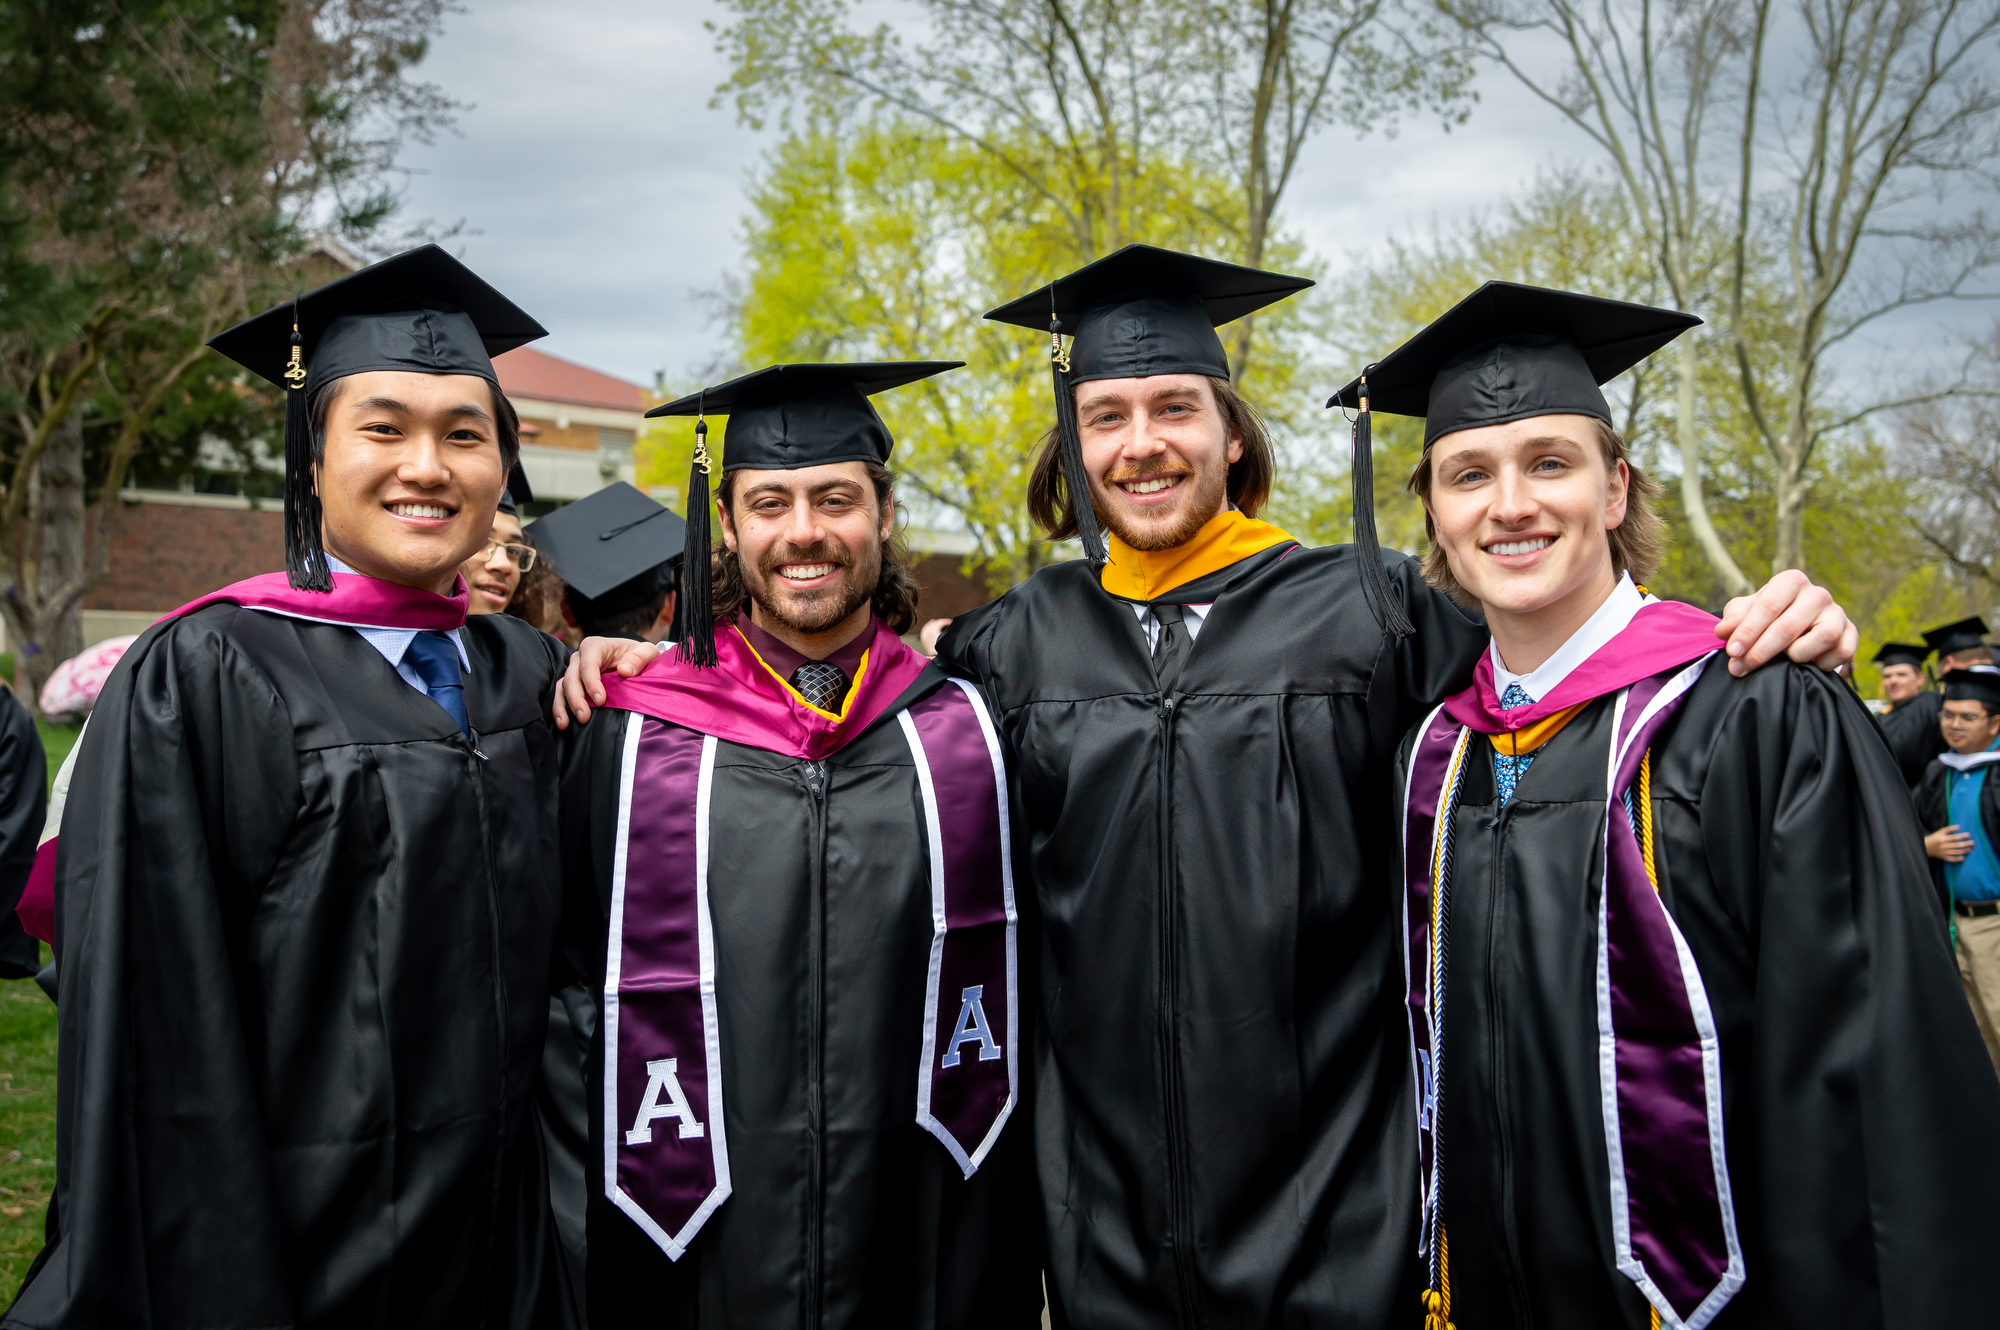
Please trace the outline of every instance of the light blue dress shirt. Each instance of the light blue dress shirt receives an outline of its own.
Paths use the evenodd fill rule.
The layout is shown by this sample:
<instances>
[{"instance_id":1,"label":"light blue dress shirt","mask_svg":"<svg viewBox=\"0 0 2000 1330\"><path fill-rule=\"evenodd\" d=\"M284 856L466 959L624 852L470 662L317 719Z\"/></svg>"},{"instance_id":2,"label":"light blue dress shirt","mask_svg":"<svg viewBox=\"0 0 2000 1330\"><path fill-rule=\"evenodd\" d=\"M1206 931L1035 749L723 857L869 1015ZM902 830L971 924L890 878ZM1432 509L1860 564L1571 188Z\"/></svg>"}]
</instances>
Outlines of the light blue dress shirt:
<instances>
[{"instance_id":1,"label":"light blue dress shirt","mask_svg":"<svg viewBox=\"0 0 2000 1330\"><path fill-rule=\"evenodd\" d=\"M354 630L376 649L406 683L428 697L428 690L410 662L406 658L407 649L419 630L385 627L370 627L355 625ZM454 629L447 632L459 655L463 669L470 674L469 657L461 639L461 629ZM358 575L355 570L328 554L329 569L337 573Z\"/></svg>"}]
</instances>

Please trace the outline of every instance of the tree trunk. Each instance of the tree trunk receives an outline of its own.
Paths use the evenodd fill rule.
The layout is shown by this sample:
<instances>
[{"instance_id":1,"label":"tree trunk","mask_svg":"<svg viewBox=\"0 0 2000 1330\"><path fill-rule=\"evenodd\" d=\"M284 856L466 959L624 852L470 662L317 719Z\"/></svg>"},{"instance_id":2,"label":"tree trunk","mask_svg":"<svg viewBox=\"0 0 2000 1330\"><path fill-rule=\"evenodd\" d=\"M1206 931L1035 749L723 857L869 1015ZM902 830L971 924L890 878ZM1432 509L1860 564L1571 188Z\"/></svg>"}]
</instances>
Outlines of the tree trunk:
<instances>
[{"instance_id":1,"label":"tree trunk","mask_svg":"<svg viewBox=\"0 0 2000 1330\"><path fill-rule=\"evenodd\" d=\"M1697 366L1696 342L1691 336L1682 341L1679 359L1678 430L1682 469L1681 484L1684 514L1698 544L1730 596L1748 595L1753 588L1728 551L1714 527L1705 503L1700 441L1695 411Z\"/></svg>"},{"instance_id":2,"label":"tree trunk","mask_svg":"<svg viewBox=\"0 0 2000 1330\"><path fill-rule=\"evenodd\" d=\"M1804 570L1803 545L1803 520L1810 495L1806 474L1807 464L1801 431L1795 427L1787 436L1783 454L1779 460L1775 509L1775 548L1772 572L1794 569Z\"/></svg>"},{"instance_id":3,"label":"tree trunk","mask_svg":"<svg viewBox=\"0 0 2000 1330\"><path fill-rule=\"evenodd\" d=\"M84 646L80 611L76 603L60 604L54 599L62 587L78 582L84 563L84 495L81 416L76 412L57 427L36 469L37 503L31 509L31 520L39 519L33 591L23 588L19 603L10 607L9 624L19 635L17 676L26 690L21 699L37 717L41 690L56 666L78 654Z\"/></svg>"}]
</instances>

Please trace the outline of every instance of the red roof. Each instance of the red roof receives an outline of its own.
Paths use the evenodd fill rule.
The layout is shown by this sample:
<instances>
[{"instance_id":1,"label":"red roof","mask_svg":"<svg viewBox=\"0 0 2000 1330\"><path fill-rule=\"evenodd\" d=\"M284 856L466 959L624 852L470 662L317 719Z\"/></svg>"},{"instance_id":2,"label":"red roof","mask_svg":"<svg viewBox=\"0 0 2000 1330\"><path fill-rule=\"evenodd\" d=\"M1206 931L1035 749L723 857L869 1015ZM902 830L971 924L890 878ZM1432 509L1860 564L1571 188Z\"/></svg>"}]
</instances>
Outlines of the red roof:
<instances>
[{"instance_id":1,"label":"red roof","mask_svg":"<svg viewBox=\"0 0 2000 1330\"><path fill-rule=\"evenodd\" d=\"M530 347L521 347L494 358L493 364L503 391L510 397L642 413L650 404L645 390L641 386L555 357Z\"/></svg>"}]
</instances>

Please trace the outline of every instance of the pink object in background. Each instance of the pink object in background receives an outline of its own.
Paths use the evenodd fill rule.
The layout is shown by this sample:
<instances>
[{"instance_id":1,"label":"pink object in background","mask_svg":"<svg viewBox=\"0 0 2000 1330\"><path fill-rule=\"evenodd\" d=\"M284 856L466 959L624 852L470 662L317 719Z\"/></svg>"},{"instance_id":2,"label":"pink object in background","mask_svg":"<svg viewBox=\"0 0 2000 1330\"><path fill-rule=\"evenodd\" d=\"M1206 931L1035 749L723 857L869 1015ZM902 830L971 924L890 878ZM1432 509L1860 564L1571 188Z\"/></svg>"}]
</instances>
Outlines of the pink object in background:
<instances>
[{"instance_id":1,"label":"pink object in background","mask_svg":"<svg viewBox=\"0 0 2000 1330\"><path fill-rule=\"evenodd\" d=\"M76 656L59 664L49 677L40 695L40 709L46 716L81 718L92 709L105 681L121 657L136 639L136 634L106 639L87 648Z\"/></svg>"}]
</instances>

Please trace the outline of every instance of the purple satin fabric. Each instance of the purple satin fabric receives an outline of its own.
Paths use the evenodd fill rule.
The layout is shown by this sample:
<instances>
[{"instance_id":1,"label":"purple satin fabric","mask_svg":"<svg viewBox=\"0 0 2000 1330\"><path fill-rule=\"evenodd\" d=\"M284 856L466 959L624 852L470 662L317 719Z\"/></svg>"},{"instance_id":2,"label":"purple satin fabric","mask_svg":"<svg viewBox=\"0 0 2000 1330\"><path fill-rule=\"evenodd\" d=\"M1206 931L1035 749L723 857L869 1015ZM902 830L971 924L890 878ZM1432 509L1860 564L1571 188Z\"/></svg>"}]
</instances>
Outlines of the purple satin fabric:
<instances>
[{"instance_id":1,"label":"purple satin fabric","mask_svg":"<svg viewBox=\"0 0 2000 1330\"><path fill-rule=\"evenodd\" d=\"M1676 602L1656 601L1641 606L1627 627L1574 670L1546 696L1527 706L1504 710L1494 686L1490 653L1483 653L1475 669L1473 686L1445 701L1454 719L1480 733L1495 734L1518 730L1575 705L1605 696L1666 670L1683 665L1720 648L1714 629L1719 620L1695 607Z\"/></svg>"},{"instance_id":2,"label":"purple satin fabric","mask_svg":"<svg viewBox=\"0 0 2000 1330\"><path fill-rule=\"evenodd\" d=\"M919 1122L945 1145L969 1177L978 1166L1014 1105L1017 1075L1015 930L1004 779L995 737L972 692L954 683L929 695L906 712L921 742L921 758L928 768L938 832L933 858L934 935L927 1018L926 1060L919 1081ZM988 1036L953 1043L974 1010L985 1017Z\"/></svg>"},{"instance_id":3,"label":"purple satin fabric","mask_svg":"<svg viewBox=\"0 0 2000 1330\"><path fill-rule=\"evenodd\" d=\"M462 578L455 581L450 597L358 574L333 573L334 591L325 593L294 589L283 572L247 578L185 604L164 617L180 617L214 603L228 603L314 620L360 626L447 632L464 626L470 596Z\"/></svg>"},{"instance_id":4,"label":"purple satin fabric","mask_svg":"<svg viewBox=\"0 0 2000 1330\"><path fill-rule=\"evenodd\" d=\"M1657 676L1634 685L1627 695L1620 737L1623 756L1613 781L1608 808L1604 947L1615 1052L1617 1124L1633 1254L1684 1321L1696 1311L1727 1275L1731 1258L1714 1162L1700 1031L1667 911L1647 874L1641 844L1624 809L1623 798L1637 780L1644 754L1686 697L1683 691L1640 725L1639 718L1668 680Z\"/></svg>"},{"instance_id":5,"label":"purple satin fabric","mask_svg":"<svg viewBox=\"0 0 2000 1330\"><path fill-rule=\"evenodd\" d=\"M705 736L649 718L642 720L629 782L629 814L613 926L619 961L615 992L607 994L606 1043L616 1061L606 1091L606 1134L612 1200L634 1217L651 1221L651 1234L676 1260L703 1219L729 1192L719 1079L710 1082L720 1063L708 1041L712 1012L705 1010L702 988L704 914L698 860L698 792ZM673 1105L672 1096L656 1092L648 1064L672 1059L672 1074L703 1134L688 1137L683 1118L665 1116L639 1122L650 1093L656 1106ZM627 1135L640 1125L650 1130L651 1140L631 1143Z\"/></svg>"}]
</instances>

